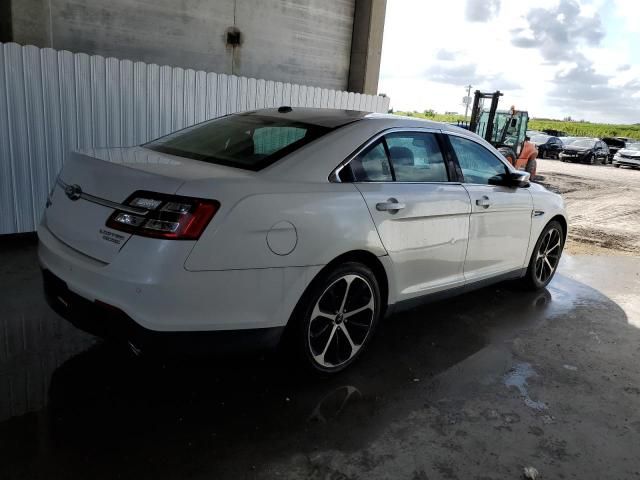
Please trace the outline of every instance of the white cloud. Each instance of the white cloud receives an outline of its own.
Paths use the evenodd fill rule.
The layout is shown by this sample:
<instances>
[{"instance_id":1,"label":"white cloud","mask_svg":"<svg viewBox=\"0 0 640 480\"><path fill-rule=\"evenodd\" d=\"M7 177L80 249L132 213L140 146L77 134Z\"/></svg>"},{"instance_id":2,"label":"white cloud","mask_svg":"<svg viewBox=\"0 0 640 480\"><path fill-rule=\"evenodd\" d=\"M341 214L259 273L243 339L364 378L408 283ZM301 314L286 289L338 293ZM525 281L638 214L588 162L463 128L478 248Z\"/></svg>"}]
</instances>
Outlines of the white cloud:
<instances>
[{"instance_id":1,"label":"white cloud","mask_svg":"<svg viewBox=\"0 0 640 480\"><path fill-rule=\"evenodd\" d=\"M471 22L485 22L498 15L500 8L501 0L466 0L465 19Z\"/></svg>"},{"instance_id":2,"label":"white cloud","mask_svg":"<svg viewBox=\"0 0 640 480\"><path fill-rule=\"evenodd\" d=\"M632 42L640 43L640 35L632 33L620 35L621 41L612 47L609 40L601 41L611 28L625 28L618 11L605 15L604 8L620 8L626 0L586 0L580 2L569 0L505 1L488 3L496 6L485 21L466 21L470 0L447 0L445 8L436 8L435 3L416 0L388 0L381 70L380 91L389 94L394 109L422 110L432 108L438 111L464 111L461 102L467 84L483 90L501 89L506 93L500 104L505 108L511 105L528 110L532 116L561 118L567 115L598 121L639 122L640 114L623 107L624 99L634 98L636 92L627 88L621 100L611 98L611 90L606 92L614 108L606 108L606 100L602 105L586 104L571 96L559 99L559 74L579 65L585 68L595 64L597 73L607 77L602 85L613 88L624 80L628 83L639 74L632 60ZM534 9L540 14L544 8L553 15L554 21L548 25L531 16ZM514 38L530 38L534 43L529 49L513 45ZM567 51L558 53L552 51L555 39L566 40ZM573 27L577 22L591 31L576 33ZM636 10L640 7L640 1L630 0ZM632 64L628 70L618 70L625 64ZM571 88L571 92L581 92L580 88Z\"/></svg>"}]
</instances>

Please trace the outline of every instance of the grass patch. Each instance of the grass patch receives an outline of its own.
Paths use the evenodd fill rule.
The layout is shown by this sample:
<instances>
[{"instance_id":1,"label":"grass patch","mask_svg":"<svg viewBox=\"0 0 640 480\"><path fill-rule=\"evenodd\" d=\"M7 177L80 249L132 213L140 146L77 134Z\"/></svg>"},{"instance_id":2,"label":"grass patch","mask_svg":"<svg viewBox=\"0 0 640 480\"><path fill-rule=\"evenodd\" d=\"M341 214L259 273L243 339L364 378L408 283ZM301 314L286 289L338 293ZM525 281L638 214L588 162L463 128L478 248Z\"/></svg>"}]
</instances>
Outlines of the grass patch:
<instances>
[{"instance_id":1,"label":"grass patch","mask_svg":"<svg viewBox=\"0 0 640 480\"><path fill-rule=\"evenodd\" d=\"M534 118L529 120L529 130L541 130L550 129L559 130L565 132L570 136L581 136L602 138L605 137L615 137L619 136L640 139L640 124L626 125L593 123L589 122L569 121L546 119L536 119ZM408 112L396 111L395 114L448 123L454 123L464 120L464 115L441 114L431 111L421 112Z\"/></svg>"}]
</instances>

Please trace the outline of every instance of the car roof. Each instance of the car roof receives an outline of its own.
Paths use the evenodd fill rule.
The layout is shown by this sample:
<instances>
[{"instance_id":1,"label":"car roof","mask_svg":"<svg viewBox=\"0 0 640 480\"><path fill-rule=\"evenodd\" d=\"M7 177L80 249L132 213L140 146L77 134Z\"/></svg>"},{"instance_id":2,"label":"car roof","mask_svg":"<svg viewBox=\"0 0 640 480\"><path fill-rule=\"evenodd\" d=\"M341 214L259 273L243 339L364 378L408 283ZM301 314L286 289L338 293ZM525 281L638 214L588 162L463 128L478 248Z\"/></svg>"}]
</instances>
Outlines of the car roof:
<instances>
[{"instance_id":1,"label":"car roof","mask_svg":"<svg viewBox=\"0 0 640 480\"><path fill-rule=\"evenodd\" d=\"M324 125L332 125L336 128L327 134L295 151L259 172L262 177L275 179L279 181L314 182L321 181L326 182L330 173L340 163L373 138L391 129L425 129L455 134L472 139L494 152L500 158L500 153L486 141L472 132L450 124L399 115L324 109L309 109L292 107L291 111L283 113L275 109L256 111L255 114L280 115L292 115L291 118L304 122L317 122L322 121Z\"/></svg>"},{"instance_id":2,"label":"car roof","mask_svg":"<svg viewBox=\"0 0 640 480\"><path fill-rule=\"evenodd\" d=\"M268 117L285 119L330 128L336 128L362 119L369 115L369 112L358 111L354 110L346 110L315 108L304 108L283 106L278 108L261 109L235 114L240 115Z\"/></svg>"},{"instance_id":3,"label":"car roof","mask_svg":"<svg viewBox=\"0 0 640 480\"><path fill-rule=\"evenodd\" d=\"M331 128L338 128L362 120L378 120L383 121L401 126L417 126L425 128L435 128L445 130L457 130L457 127L443 123L412 117L389 114L376 113L352 110L338 109L293 107L283 106L282 107L256 110L240 113L235 115L253 115L265 117L280 118L286 118L292 120L319 126Z\"/></svg>"}]
</instances>

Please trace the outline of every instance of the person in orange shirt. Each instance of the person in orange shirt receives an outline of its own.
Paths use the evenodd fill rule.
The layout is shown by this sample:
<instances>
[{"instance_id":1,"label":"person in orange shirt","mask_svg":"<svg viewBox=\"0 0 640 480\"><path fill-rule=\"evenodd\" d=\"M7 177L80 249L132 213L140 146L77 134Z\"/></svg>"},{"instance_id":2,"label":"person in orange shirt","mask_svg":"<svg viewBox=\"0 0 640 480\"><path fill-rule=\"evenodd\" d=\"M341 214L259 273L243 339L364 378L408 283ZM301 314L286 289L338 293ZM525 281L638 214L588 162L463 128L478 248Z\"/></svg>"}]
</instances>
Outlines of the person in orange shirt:
<instances>
[{"instance_id":1,"label":"person in orange shirt","mask_svg":"<svg viewBox=\"0 0 640 480\"><path fill-rule=\"evenodd\" d=\"M536 173L537 161L536 161L538 153L536 146L530 141L530 137L526 135L524 144L516 165L517 169L524 165L524 169L530 174L532 179L535 177Z\"/></svg>"}]
</instances>

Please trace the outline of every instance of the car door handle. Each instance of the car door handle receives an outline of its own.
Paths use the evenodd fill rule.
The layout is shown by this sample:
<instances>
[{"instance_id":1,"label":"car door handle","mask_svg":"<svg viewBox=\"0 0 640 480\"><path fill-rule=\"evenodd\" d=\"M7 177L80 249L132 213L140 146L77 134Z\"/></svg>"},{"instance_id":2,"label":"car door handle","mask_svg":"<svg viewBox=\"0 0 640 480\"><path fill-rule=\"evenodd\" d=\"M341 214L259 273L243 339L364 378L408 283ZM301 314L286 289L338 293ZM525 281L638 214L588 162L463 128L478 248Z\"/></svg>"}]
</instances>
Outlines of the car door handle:
<instances>
[{"instance_id":1,"label":"car door handle","mask_svg":"<svg viewBox=\"0 0 640 480\"><path fill-rule=\"evenodd\" d=\"M486 208L490 207L492 204L488 196L483 196L482 198L478 199L476 199L476 205L479 206Z\"/></svg>"},{"instance_id":2,"label":"car door handle","mask_svg":"<svg viewBox=\"0 0 640 480\"><path fill-rule=\"evenodd\" d=\"M391 213L394 213L402 209L406 208L406 205L397 201L395 198L391 198L386 202L381 202L376 204L376 209L379 211L387 211Z\"/></svg>"}]
</instances>

